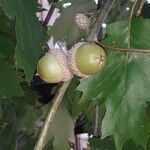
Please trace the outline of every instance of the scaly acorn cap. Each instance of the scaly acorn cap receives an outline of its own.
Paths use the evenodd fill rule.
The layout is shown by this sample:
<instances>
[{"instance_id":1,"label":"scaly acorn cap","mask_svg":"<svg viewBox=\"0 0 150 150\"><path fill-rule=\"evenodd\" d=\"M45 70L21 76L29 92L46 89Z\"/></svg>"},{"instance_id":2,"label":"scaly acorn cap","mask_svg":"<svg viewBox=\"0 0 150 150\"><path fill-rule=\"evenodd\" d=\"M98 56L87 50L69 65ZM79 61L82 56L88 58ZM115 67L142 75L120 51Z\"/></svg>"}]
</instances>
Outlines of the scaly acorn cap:
<instances>
[{"instance_id":1,"label":"scaly acorn cap","mask_svg":"<svg viewBox=\"0 0 150 150\"><path fill-rule=\"evenodd\" d=\"M42 69L41 71L37 66L37 73L45 82L50 83L56 83L61 81L65 82L70 80L72 77L73 76L70 70L67 62L67 58L65 53L60 49L56 48L55 48L51 50L44 55L39 61L38 65L39 63L40 65L40 60L42 60L43 57L48 57L45 59L49 59L51 60L46 60L47 62L45 63L52 63L50 66L49 64L47 70L43 70L45 71L43 72L42 73ZM45 72L50 74L54 74L52 75L52 79L53 77L54 79L55 80L51 79L51 76L48 75L48 74L45 76L41 75L46 73L44 73ZM53 62L51 62L52 60L53 58ZM57 76L55 79L55 75ZM58 74L55 73L59 72L58 73ZM55 66L56 64L56 68ZM44 67L43 65L42 67Z\"/></svg>"},{"instance_id":2,"label":"scaly acorn cap","mask_svg":"<svg viewBox=\"0 0 150 150\"><path fill-rule=\"evenodd\" d=\"M66 54L60 49L56 49L52 50L52 53L56 58L58 62L58 63L60 66L62 74L62 81L67 82L65 81L69 81L72 77L73 76L68 65L67 58Z\"/></svg>"},{"instance_id":3,"label":"scaly acorn cap","mask_svg":"<svg viewBox=\"0 0 150 150\"><path fill-rule=\"evenodd\" d=\"M77 28L84 29L88 29L90 25L90 16L89 18L86 14L82 13L77 13L74 18L74 20L75 24L79 27Z\"/></svg>"},{"instance_id":4,"label":"scaly acorn cap","mask_svg":"<svg viewBox=\"0 0 150 150\"><path fill-rule=\"evenodd\" d=\"M81 73L78 69L76 65L76 62L75 57L77 49L81 46L87 42L80 42L76 44L68 51L68 62L71 72L77 76L86 78L90 76L91 75L88 75Z\"/></svg>"}]
</instances>

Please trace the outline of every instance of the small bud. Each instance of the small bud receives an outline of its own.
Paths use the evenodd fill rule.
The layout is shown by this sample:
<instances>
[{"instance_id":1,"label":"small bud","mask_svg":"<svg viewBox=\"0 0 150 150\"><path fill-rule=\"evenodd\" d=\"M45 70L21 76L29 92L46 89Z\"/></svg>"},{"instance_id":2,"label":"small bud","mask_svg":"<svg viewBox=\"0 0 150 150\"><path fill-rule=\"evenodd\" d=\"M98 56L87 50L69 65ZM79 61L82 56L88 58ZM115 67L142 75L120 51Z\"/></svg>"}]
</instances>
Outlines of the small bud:
<instances>
[{"instance_id":1,"label":"small bud","mask_svg":"<svg viewBox=\"0 0 150 150\"><path fill-rule=\"evenodd\" d=\"M90 17L83 13L77 13L75 16L74 20L75 24L79 27L77 28L84 29L88 29L90 25Z\"/></svg>"}]
</instances>

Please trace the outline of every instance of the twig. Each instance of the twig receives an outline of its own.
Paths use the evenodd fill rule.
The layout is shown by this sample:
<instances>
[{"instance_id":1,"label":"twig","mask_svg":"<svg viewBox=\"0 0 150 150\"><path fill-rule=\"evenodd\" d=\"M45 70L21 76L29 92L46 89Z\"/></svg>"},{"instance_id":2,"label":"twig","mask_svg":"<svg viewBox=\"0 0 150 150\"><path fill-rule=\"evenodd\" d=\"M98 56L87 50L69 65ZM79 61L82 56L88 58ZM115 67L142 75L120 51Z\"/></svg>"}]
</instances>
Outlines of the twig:
<instances>
[{"instance_id":1,"label":"twig","mask_svg":"<svg viewBox=\"0 0 150 150\"><path fill-rule=\"evenodd\" d=\"M124 48L116 47L108 45L105 45L101 43L96 41L95 43L97 44L105 49L116 51L130 52L134 52L143 53L150 53L150 49L142 49L128 48Z\"/></svg>"},{"instance_id":2,"label":"twig","mask_svg":"<svg viewBox=\"0 0 150 150\"><path fill-rule=\"evenodd\" d=\"M94 137L99 137L99 106L97 101L95 104L95 110L94 108L95 113L94 118L95 116L94 120L95 118L94 123L94 135L93 133Z\"/></svg>"},{"instance_id":3,"label":"twig","mask_svg":"<svg viewBox=\"0 0 150 150\"><path fill-rule=\"evenodd\" d=\"M50 18L51 18L53 13L55 9L55 5L53 4L51 4L51 6L45 19L42 25L43 27L47 26L47 25L49 22Z\"/></svg>"},{"instance_id":4,"label":"twig","mask_svg":"<svg viewBox=\"0 0 150 150\"><path fill-rule=\"evenodd\" d=\"M53 120L54 117L61 102L63 97L66 90L69 85L70 81L63 83L61 87L59 88L58 92L55 97L54 97L52 106L49 111L47 115L46 119L43 126L38 140L35 146L34 150L42 150L44 146L44 143L46 139L46 137L48 133L48 129L51 128Z\"/></svg>"},{"instance_id":5,"label":"twig","mask_svg":"<svg viewBox=\"0 0 150 150\"><path fill-rule=\"evenodd\" d=\"M141 2L138 10L137 11L136 16L140 16L144 5L144 0L141 0Z\"/></svg>"},{"instance_id":6,"label":"twig","mask_svg":"<svg viewBox=\"0 0 150 150\"><path fill-rule=\"evenodd\" d=\"M101 28L102 23L104 22L111 8L115 1L116 0L107 0L104 5L103 8L102 6L98 13L100 13L94 26L90 33L89 38L88 36L87 41L93 41L93 39L95 39L98 35L99 32Z\"/></svg>"},{"instance_id":7,"label":"twig","mask_svg":"<svg viewBox=\"0 0 150 150\"><path fill-rule=\"evenodd\" d=\"M102 5L102 1L100 0L98 0L97 6L97 10L99 10L100 9Z\"/></svg>"}]
</instances>

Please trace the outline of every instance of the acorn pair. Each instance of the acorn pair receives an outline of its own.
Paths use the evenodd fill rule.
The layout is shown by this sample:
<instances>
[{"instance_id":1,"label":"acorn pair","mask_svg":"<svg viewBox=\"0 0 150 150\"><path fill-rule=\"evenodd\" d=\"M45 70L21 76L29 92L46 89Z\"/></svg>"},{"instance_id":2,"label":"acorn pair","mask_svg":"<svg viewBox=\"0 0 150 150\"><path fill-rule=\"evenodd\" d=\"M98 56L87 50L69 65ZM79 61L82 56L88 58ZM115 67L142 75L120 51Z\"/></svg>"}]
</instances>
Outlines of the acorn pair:
<instances>
[{"instance_id":1,"label":"acorn pair","mask_svg":"<svg viewBox=\"0 0 150 150\"><path fill-rule=\"evenodd\" d=\"M48 52L38 61L37 68L37 72L38 74L45 82L50 83L57 83L61 81L65 82L69 80L75 75L81 77L88 77L95 74L101 70L104 66L106 61L106 56L105 52L102 47L101 47L94 43L88 42L80 42L76 44L68 51L67 56L62 50L58 49L54 49L49 52Z\"/></svg>"}]
</instances>

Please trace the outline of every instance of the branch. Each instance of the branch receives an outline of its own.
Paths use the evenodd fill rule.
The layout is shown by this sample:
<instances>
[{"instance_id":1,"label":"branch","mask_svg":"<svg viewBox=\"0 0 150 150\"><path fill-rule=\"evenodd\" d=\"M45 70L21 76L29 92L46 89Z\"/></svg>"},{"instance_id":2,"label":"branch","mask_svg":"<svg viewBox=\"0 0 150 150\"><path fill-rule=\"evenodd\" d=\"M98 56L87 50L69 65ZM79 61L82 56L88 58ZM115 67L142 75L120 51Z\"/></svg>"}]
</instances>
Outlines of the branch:
<instances>
[{"instance_id":1,"label":"branch","mask_svg":"<svg viewBox=\"0 0 150 150\"><path fill-rule=\"evenodd\" d=\"M142 0L141 1L138 11L137 9L137 11L136 16L140 16L144 5L144 2L146 1Z\"/></svg>"},{"instance_id":2,"label":"branch","mask_svg":"<svg viewBox=\"0 0 150 150\"><path fill-rule=\"evenodd\" d=\"M124 48L116 47L108 45L105 45L101 43L96 41L95 43L104 48L105 49L107 49L115 51L119 51L128 52L132 52L145 53L150 53L150 49L142 49L128 48Z\"/></svg>"},{"instance_id":3,"label":"branch","mask_svg":"<svg viewBox=\"0 0 150 150\"><path fill-rule=\"evenodd\" d=\"M98 12L99 15L95 24L93 28L90 33L89 37L86 39L89 41L93 41L93 39L95 39L97 37L102 25L102 24L105 20L111 8L115 1L116 0L107 0L104 5L102 8L101 6L101 8Z\"/></svg>"},{"instance_id":4,"label":"branch","mask_svg":"<svg viewBox=\"0 0 150 150\"><path fill-rule=\"evenodd\" d=\"M47 115L46 119L42 128L41 131L40 135L36 144L34 150L42 150L44 146L44 143L46 140L48 132L48 129L51 128L53 120L54 117L61 102L66 90L67 90L67 89L69 85L70 81L63 83L61 87L59 89L55 97L54 96L52 107L50 107L50 109Z\"/></svg>"},{"instance_id":5,"label":"branch","mask_svg":"<svg viewBox=\"0 0 150 150\"><path fill-rule=\"evenodd\" d=\"M53 4L51 4L51 6L45 19L43 23L42 24L43 27L47 26L47 25L49 22L50 18L51 18L53 13L55 9L55 5Z\"/></svg>"}]
</instances>

